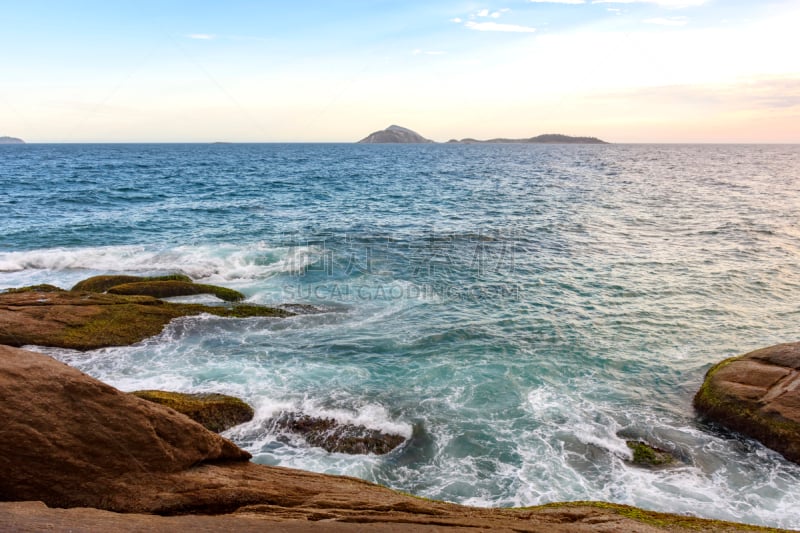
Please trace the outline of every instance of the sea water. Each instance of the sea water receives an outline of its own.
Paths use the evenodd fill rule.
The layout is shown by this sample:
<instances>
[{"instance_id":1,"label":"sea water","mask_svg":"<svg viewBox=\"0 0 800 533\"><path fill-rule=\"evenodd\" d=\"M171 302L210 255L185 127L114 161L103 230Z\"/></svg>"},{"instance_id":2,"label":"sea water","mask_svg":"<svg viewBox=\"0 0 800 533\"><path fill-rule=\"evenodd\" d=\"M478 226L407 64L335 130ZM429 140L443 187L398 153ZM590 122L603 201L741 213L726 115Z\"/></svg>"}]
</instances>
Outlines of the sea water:
<instances>
[{"instance_id":1,"label":"sea water","mask_svg":"<svg viewBox=\"0 0 800 533\"><path fill-rule=\"evenodd\" d=\"M256 304L310 304L322 311L284 319L229 319L201 316L176 320L159 335L132 346L82 352L37 348L123 390L215 391L239 396L256 408L255 420L224 433L262 463L356 476L421 496L480 506L526 506L566 500L606 500L655 510L800 529L800 468L762 445L699 420L690 405L708 367L723 358L777 343L798 340L800 306L800 146L627 145L441 145L235 144L231 145L0 145L0 288L45 283L66 287L96 274L186 273L197 281L232 287ZM385 456L333 454L272 433L266 420L284 410L329 417L407 436L407 443ZM627 439L641 439L674 453L680 460L671 467L650 470L631 465Z\"/></svg>"}]
</instances>

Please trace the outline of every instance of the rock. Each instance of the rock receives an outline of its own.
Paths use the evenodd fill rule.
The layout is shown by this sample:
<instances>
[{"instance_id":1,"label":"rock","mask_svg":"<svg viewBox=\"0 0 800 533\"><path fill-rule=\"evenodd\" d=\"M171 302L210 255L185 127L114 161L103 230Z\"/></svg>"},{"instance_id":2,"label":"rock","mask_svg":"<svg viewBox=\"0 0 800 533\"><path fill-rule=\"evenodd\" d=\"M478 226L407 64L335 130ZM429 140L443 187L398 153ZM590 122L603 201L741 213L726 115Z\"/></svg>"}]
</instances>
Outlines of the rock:
<instances>
[{"instance_id":1,"label":"rock","mask_svg":"<svg viewBox=\"0 0 800 533\"><path fill-rule=\"evenodd\" d=\"M163 298L204 294L212 294L225 301L234 302L243 300L245 296L237 291L230 289L211 285L197 284L178 281L150 281L142 282L128 283L111 287L106 291L110 294L127 295L137 295L150 296L158 298Z\"/></svg>"},{"instance_id":2,"label":"rock","mask_svg":"<svg viewBox=\"0 0 800 533\"><path fill-rule=\"evenodd\" d=\"M48 284L41 284L39 285L22 287L20 288L11 288L4 291L5 294L11 294L31 292L63 292L65 289Z\"/></svg>"},{"instance_id":3,"label":"rock","mask_svg":"<svg viewBox=\"0 0 800 533\"><path fill-rule=\"evenodd\" d=\"M0 136L0 144L25 144L25 141L19 138L12 137L6 136Z\"/></svg>"},{"instance_id":4,"label":"rock","mask_svg":"<svg viewBox=\"0 0 800 533\"><path fill-rule=\"evenodd\" d=\"M115 286L131 283L154 281L180 281L188 283L192 283L191 277L181 274L171 274L163 276L146 277L125 275L101 275L88 278L76 284L71 290L76 291L80 291L97 292L102 293Z\"/></svg>"},{"instance_id":5,"label":"rock","mask_svg":"<svg viewBox=\"0 0 800 533\"><path fill-rule=\"evenodd\" d=\"M394 125L392 125L384 130L374 132L358 142L359 143L373 144L394 143L402 143L406 144L413 143L432 143L432 141L423 137L417 133L409 129Z\"/></svg>"},{"instance_id":6,"label":"rock","mask_svg":"<svg viewBox=\"0 0 800 533\"><path fill-rule=\"evenodd\" d=\"M574 532L633 531L644 533L681 530L728 531L756 531L760 528L647 511L626 506L597 502L574 502L519 509L472 508L410 496L360 480L248 463L249 455L228 441L170 409L121 392L45 355L0 345L0 521L1 531L219 531L241 532L270 530L293 531L432 531L465 530Z\"/></svg>"},{"instance_id":7,"label":"rock","mask_svg":"<svg viewBox=\"0 0 800 533\"><path fill-rule=\"evenodd\" d=\"M254 409L239 398L221 394L211 393L182 393L153 390L133 391L131 394L145 400L163 405L187 416L212 431L219 433L231 427L250 421L254 415Z\"/></svg>"},{"instance_id":8,"label":"rock","mask_svg":"<svg viewBox=\"0 0 800 533\"><path fill-rule=\"evenodd\" d=\"M361 425L343 424L331 418L320 418L298 413L283 412L269 422L273 429L286 431L300 435L311 445L322 448L331 453L362 454L372 453L378 455L386 454L401 444L406 440L403 436L384 433L375 429L371 429Z\"/></svg>"},{"instance_id":9,"label":"rock","mask_svg":"<svg viewBox=\"0 0 800 533\"><path fill-rule=\"evenodd\" d=\"M699 413L709 420L750 437L779 452L793 462L800 463L800 342L769 347L725 360L714 366L707 372L704 383L694 398L694 406Z\"/></svg>"},{"instance_id":10,"label":"rock","mask_svg":"<svg viewBox=\"0 0 800 533\"><path fill-rule=\"evenodd\" d=\"M672 463L674 460L673 456L667 451L659 449L641 441L626 441L627 446L632 450L633 454L632 463L641 466L645 466L649 467L666 465Z\"/></svg>"},{"instance_id":11,"label":"rock","mask_svg":"<svg viewBox=\"0 0 800 533\"><path fill-rule=\"evenodd\" d=\"M86 350L112 346L129 345L158 334L174 318L208 313L216 316L238 318L261 317L284 317L294 315L289 311L254 305L237 305L229 307L170 303L146 296L128 296L69 291L52 292L26 291L14 293L0 293L0 343L12 346L37 345Z\"/></svg>"},{"instance_id":12,"label":"rock","mask_svg":"<svg viewBox=\"0 0 800 533\"><path fill-rule=\"evenodd\" d=\"M246 461L251 456L231 443L175 412L123 393L49 357L0 345L0 420L0 462L3 474L0 478L0 500L40 500L52 506L69 506L86 505L103 508L116 508L113 492L124 489L125 479L139 475L166 474L181 471L207 462Z\"/></svg>"}]
</instances>

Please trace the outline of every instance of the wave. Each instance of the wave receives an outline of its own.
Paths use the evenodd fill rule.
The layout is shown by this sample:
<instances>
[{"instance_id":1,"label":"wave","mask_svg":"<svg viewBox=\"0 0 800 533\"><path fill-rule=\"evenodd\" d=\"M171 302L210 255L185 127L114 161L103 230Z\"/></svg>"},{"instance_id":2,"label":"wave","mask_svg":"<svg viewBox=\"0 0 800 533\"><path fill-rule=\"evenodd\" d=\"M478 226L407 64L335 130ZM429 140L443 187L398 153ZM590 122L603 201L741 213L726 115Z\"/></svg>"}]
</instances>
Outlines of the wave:
<instances>
[{"instance_id":1,"label":"wave","mask_svg":"<svg viewBox=\"0 0 800 533\"><path fill-rule=\"evenodd\" d=\"M87 276L102 273L123 273L144 274L170 272L182 272L196 280L209 281L244 281L262 279L282 273L296 273L320 259L320 253L314 246L272 247L262 243L245 246L227 244L213 245L181 246L165 249L159 249L143 246L116 246L73 248L53 248L24 251L0 252L0 273L19 273L27 271L47 271L52 274L62 274L66 277Z\"/></svg>"}]
</instances>

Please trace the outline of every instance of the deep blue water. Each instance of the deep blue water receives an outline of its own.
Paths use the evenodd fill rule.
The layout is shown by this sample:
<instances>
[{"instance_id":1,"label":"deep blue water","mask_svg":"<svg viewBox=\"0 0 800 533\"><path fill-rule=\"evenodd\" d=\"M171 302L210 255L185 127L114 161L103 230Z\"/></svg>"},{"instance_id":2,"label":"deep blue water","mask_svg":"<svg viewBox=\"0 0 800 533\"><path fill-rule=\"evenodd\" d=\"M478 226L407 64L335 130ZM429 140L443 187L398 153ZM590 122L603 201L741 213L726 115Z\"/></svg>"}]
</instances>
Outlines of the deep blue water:
<instances>
[{"instance_id":1,"label":"deep blue water","mask_svg":"<svg viewBox=\"0 0 800 533\"><path fill-rule=\"evenodd\" d=\"M722 358L772 344L797 340L800 306L800 146L625 145L44 145L0 146L0 288L48 282L65 287L94 274L185 272L197 280L237 288L258 304L311 303L329 312L280 320L197 317L175 321L162 335L134 346L85 352L44 350L123 390L151 388L232 393L256 406L256 420L225 433L261 462L357 476L419 495L474 505L519 506L566 500L608 500L658 510L800 529L800 468L760 445L698 421L690 403L708 367ZM386 457L330 454L270 432L263 422L282 408L324 415L403 433L412 439ZM641 438L676 453L683 461L670 469L644 470L627 464L626 438Z\"/></svg>"}]
</instances>

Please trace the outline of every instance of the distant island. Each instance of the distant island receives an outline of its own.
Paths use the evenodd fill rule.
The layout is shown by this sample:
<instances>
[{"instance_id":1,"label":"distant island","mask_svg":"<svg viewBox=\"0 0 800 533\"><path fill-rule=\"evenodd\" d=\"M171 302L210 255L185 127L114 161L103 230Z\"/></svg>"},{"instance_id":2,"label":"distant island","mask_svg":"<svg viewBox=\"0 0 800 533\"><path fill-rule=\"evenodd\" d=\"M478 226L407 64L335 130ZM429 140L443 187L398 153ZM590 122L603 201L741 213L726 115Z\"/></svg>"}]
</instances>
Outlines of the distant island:
<instances>
[{"instance_id":1,"label":"distant island","mask_svg":"<svg viewBox=\"0 0 800 533\"><path fill-rule=\"evenodd\" d=\"M21 139L13 137L5 136L0 136L0 144L25 144L25 141Z\"/></svg>"},{"instance_id":2,"label":"distant island","mask_svg":"<svg viewBox=\"0 0 800 533\"><path fill-rule=\"evenodd\" d=\"M357 142L367 144L377 144L400 143L408 144L417 143L434 143L434 141L424 138L419 134L409 129L396 125L392 125L384 130L374 132Z\"/></svg>"},{"instance_id":3,"label":"distant island","mask_svg":"<svg viewBox=\"0 0 800 533\"><path fill-rule=\"evenodd\" d=\"M460 140L452 139L446 144L499 144L503 143L510 144L609 144L595 137L576 137L560 134L544 134L535 137L520 139L497 138L488 140L481 140L466 138ZM367 144L377 144L400 143L406 144L419 143L435 143L410 129L395 125L391 125L384 130L374 132L357 142Z\"/></svg>"},{"instance_id":4,"label":"distant island","mask_svg":"<svg viewBox=\"0 0 800 533\"><path fill-rule=\"evenodd\" d=\"M511 144L610 144L595 137L577 137L560 134L544 134L535 137L519 139L498 138L487 140L479 140L468 138L459 140L453 139L449 140L447 144L498 144L502 143Z\"/></svg>"}]
</instances>

